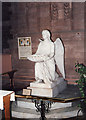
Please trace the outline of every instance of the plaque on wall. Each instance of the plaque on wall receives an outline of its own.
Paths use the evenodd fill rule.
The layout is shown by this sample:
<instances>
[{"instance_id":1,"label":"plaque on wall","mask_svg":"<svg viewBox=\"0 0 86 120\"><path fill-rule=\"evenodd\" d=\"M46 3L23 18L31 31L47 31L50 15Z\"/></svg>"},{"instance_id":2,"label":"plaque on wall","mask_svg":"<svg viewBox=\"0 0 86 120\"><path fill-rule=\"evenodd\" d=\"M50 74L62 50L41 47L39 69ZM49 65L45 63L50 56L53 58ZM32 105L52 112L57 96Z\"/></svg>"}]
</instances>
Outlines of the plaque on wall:
<instances>
[{"instance_id":1,"label":"plaque on wall","mask_svg":"<svg viewBox=\"0 0 86 120\"><path fill-rule=\"evenodd\" d=\"M18 51L19 59L27 59L28 55L32 54L32 50L31 41L31 37L18 37Z\"/></svg>"}]
</instances>

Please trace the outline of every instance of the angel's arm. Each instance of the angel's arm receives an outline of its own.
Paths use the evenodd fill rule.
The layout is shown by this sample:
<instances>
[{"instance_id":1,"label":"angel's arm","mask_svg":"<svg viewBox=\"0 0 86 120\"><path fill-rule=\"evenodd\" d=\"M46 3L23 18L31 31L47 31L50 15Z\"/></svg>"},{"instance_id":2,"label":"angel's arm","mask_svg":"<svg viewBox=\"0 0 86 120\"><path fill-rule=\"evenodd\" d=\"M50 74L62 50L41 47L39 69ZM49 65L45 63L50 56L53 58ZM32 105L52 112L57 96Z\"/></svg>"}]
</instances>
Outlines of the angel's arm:
<instances>
[{"instance_id":1,"label":"angel's arm","mask_svg":"<svg viewBox=\"0 0 86 120\"><path fill-rule=\"evenodd\" d=\"M41 41L40 44L39 43L38 48L35 54L31 55L28 56L27 59L34 62L43 62L44 60L44 56L42 55L40 55Z\"/></svg>"},{"instance_id":2,"label":"angel's arm","mask_svg":"<svg viewBox=\"0 0 86 120\"><path fill-rule=\"evenodd\" d=\"M31 60L31 61L33 61L33 62L43 62L48 60L51 59L54 56L54 44L51 44L51 47L50 47L51 48L49 54L47 54L45 53L45 55L40 55L40 53L39 53L39 47L38 48L37 52L34 54L33 55L30 55L27 57L27 59ZM40 45L39 46L40 46Z\"/></svg>"},{"instance_id":3,"label":"angel's arm","mask_svg":"<svg viewBox=\"0 0 86 120\"><path fill-rule=\"evenodd\" d=\"M46 55L40 55L32 54L34 55L30 55L26 58L34 62L44 62L46 58Z\"/></svg>"}]
</instances>

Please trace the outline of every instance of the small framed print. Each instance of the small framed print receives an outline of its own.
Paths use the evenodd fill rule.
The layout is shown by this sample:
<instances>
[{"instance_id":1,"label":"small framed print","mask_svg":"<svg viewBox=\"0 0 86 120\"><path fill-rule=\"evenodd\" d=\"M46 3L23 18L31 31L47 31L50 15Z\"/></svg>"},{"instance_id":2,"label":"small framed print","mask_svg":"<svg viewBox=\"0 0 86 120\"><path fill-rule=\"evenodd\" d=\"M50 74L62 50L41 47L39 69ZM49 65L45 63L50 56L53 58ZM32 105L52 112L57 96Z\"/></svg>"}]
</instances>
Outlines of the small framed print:
<instances>
[{"instance_id":1,"label":"small framed print","mask_svg":"<svg viewBox=\"0 0 86 120\"><path fill-rule=\"evenodd\" d=\"M18 37L18 51L19 59L27 59L28 55L31 55L32 53L31 39L31 37Z\"/></svg>"}]
</instances>

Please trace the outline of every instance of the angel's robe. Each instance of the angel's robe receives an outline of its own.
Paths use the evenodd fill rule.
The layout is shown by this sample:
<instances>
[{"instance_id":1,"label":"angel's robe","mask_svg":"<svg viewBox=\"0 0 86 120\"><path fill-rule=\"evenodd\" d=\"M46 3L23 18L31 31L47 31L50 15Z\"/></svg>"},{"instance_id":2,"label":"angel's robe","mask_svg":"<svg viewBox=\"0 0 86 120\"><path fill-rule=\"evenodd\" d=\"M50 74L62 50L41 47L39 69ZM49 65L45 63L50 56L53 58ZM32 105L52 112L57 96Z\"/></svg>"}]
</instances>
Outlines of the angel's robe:
<instances>
[{"instance_id":1,"label":"angel's robe","mask_svg":"<svg viewBox=\"0 0 86 120\"><path fill-rule=\"evenodd\" d=\"M51 83L57 79L54 78L58 77L58 75L56 71L55 72L55 67L54 52L55 54L54 50L55 48L54 47L54 43L50 40L46 41L42 41L40 42L37 50L35 54L29 56L28 59L32 61L36 62L35 65L35 78L37 81L42 80L45 82L43 83Z\"/></svg>"}]
</instances>

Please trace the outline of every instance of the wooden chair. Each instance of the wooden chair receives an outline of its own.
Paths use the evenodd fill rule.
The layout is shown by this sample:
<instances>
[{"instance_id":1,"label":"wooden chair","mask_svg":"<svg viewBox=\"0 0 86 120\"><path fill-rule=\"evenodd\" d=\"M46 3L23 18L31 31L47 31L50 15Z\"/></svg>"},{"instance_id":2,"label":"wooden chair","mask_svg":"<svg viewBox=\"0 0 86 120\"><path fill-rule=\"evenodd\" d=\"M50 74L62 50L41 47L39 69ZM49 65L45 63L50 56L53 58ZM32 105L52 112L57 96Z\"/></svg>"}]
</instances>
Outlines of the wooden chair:
<instances>
[{"instance_id":1,"label":"wooden chair","mask_svg":"<svg viewBox=\"0 0 86 120\"><path fill-rule=\"evenodd\" d=\"M10 80L10 86L13 91L14 86L14 82L13 77L14 79L14 73L18 70L13 70L12 67L11 55L9 54L4 54L0 55L0 61L2 64L1 68L2 66L2 70L0 72L3 78L4 75L8 75Z\"/></svg>"}]
</instances>

